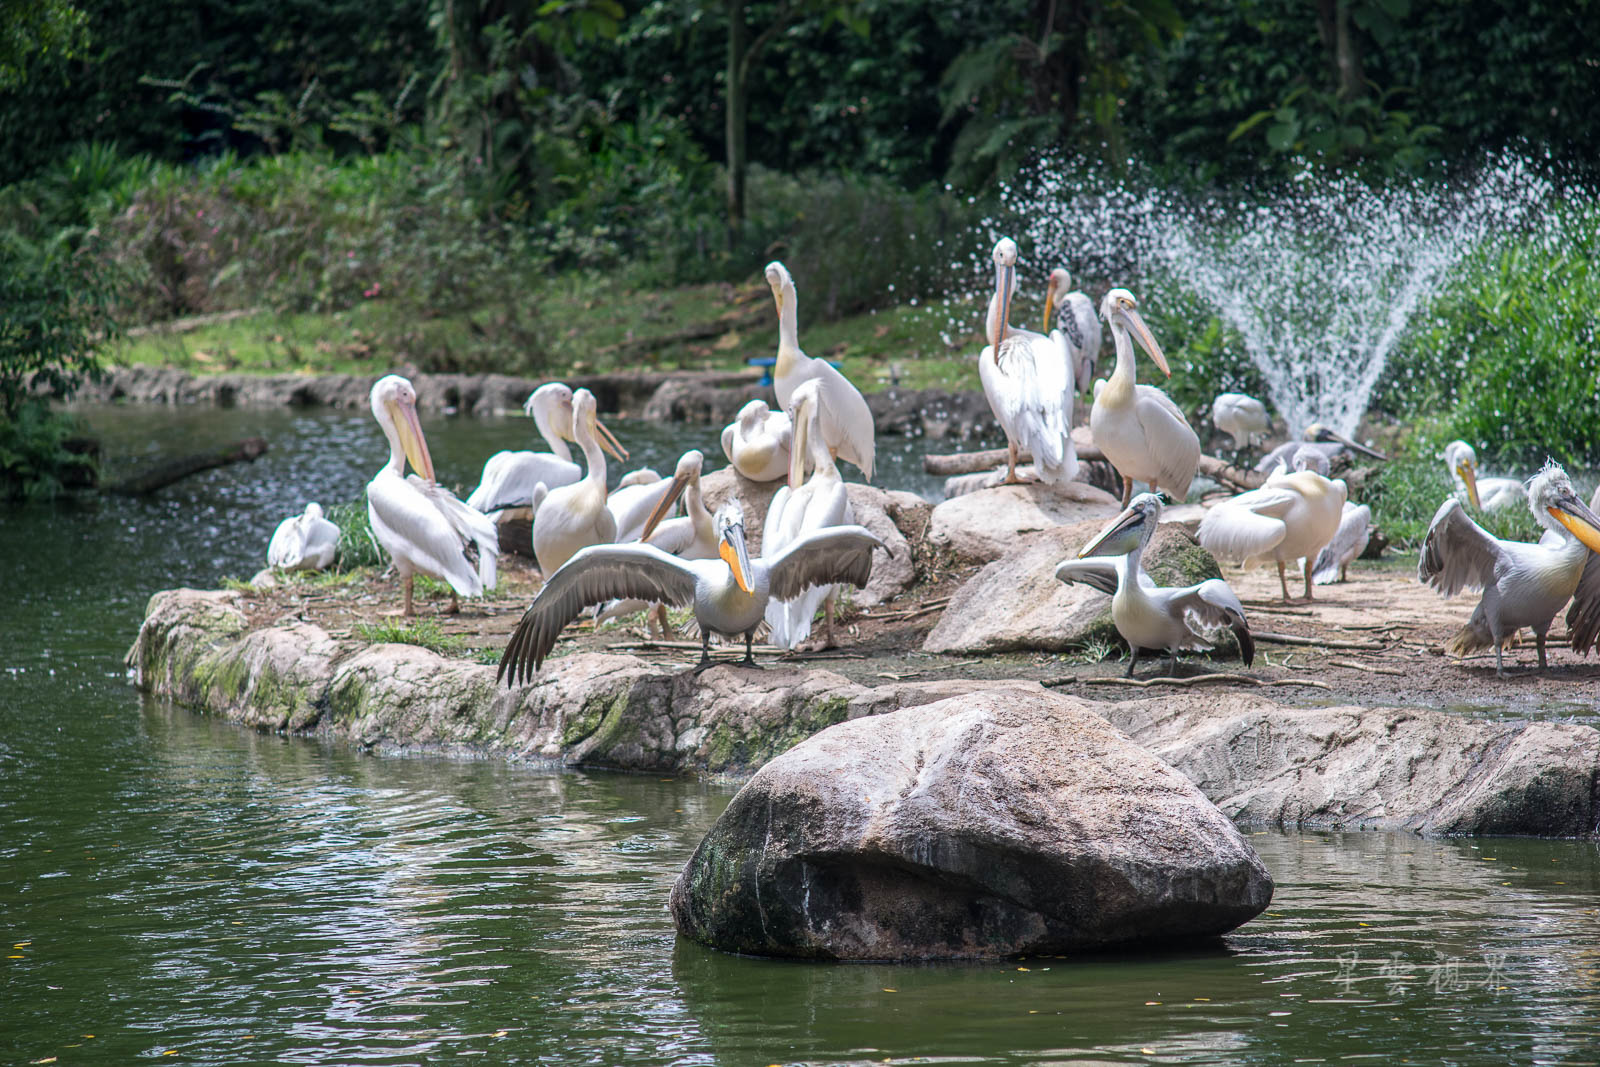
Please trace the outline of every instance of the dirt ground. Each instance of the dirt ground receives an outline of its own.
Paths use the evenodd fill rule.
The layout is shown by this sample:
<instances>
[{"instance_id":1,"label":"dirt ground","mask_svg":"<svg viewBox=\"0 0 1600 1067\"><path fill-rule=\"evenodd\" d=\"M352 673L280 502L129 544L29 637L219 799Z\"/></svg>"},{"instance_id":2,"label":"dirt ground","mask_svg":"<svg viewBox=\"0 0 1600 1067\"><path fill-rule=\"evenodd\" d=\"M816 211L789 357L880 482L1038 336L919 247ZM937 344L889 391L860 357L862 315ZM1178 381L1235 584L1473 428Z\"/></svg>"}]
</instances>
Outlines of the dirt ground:
<instances>
[{"instance_id":1,"label":"dirt ground","mask_svg":"<svg viewBox=\"0 0 1600 1067\"><path fill-rule=\"evenodd\" d=\"M1126 667L1125 648L1111 648L1105 661L1081 654L1020 653L958 657L926 654L919 649L951 593L976 567L953 571L936 584L917 587L889 604L854 614L838 628L836 649L807 653L784 653L757 645L758 663L811 663L866 685L955 677L1032 679L1090 699L1121 700L1146 693L1209 692L1218 689L1253 690L1285 704L1344 704L1419 706L1508 717L1587 718L1600 714L1600 660L1579 658L1565 644L1565 624L1559 615L1549 639L1549 670L1538 672L1531 633L1506 654L1507 678L1496 678L1492 652L1459 661L1442 653L1442 645L1472 612L1476 593L1445 600L1417 582L1412 555L1390 554L1384 561L1352 565L1349 582L1315 588L1315 603L1282 603L1275 570L1226 568L1225 576L1244 602L1257 643L1256 661L1248 670L1232 657L1184 656L1177 677L1228 673L1232 680L1134 686L1119 681ZM394 576L365 574L340 584L299 580L246 597L253 624L299 616L342 638L360 638L360 624L399 623L400 587ZM418 616L461 644L451 653L493 663L538 586L537 571L518 557L502 558L500 587L492 599L464 602L459 614L445 614L449 596L438 589L418 599ZM585 621L570 625L554 656L582 650L625 652L667 669L690 666L699 658L699 640L681 634L666 642L648 639L641 615L596 627ZM1163 678L1168 661L1146 657L1139 662L1138 680ZM712 644L718 659L740 658L743 648ZM1308 640L1309 645L1279 641L1277 637Z\"/></svg>"}]
</instances>

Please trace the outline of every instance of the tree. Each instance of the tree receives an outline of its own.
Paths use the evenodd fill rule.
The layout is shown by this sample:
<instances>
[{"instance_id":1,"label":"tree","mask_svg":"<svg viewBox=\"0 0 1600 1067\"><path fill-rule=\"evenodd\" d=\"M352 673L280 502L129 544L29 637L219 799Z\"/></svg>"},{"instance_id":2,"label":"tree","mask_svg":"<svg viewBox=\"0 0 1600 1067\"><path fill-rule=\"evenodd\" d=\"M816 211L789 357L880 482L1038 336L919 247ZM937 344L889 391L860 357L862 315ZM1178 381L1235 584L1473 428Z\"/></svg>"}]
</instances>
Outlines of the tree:
<instances>
[{"instance_id":1,"label":"tree","mask_svg":"<svg viewBox=\"0 0 1600 1067\"><path fill-rule=\"evenodd\" d=\"M45 58L68 58L80 52L88 42L88 16L67 0L0 0L0 90L11 90L26 80L26 63L36 55Z\"/></svg>"}]
</instances>

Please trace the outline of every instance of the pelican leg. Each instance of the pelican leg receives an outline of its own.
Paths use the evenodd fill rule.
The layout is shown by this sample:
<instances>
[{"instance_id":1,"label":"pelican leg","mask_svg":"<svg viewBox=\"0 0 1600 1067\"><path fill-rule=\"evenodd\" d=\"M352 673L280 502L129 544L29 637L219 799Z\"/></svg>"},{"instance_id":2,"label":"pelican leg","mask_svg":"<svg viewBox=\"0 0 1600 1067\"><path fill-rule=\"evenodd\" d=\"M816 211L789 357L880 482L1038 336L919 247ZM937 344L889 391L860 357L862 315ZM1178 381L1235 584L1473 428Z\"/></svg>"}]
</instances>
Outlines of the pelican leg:
<instances>
[{"instance_id":1,"label":"pelican leg","mask_svg":"<svg viewBox=\"0 0 1600 1067\"><path fill-rule=\"evenodd\" d=\"M698 675L714 664L709 654L709 639L710 633L709 629L702 628L702 657L691 673Z\"/></svg>"},{"instance_id":2,"label":"pelican leg","mask_svg":"<svg viewBox=\"0 0 1600 1067\"><path fill-rule=\"evenodd\" d=\"M739 665L751 669L762 669L758 663L754 660L752 648L753 642L754 630L745 632L746 655Z\"/></svg>"},{"instance_id":3,"label":"pelican leg","mask_svg":"<svg viewBox=\"0 0 1600 1067\"><path fill-rule=\"evenodd\" d=\"M403 580L404 598L403 617L410 618L415 616L413 598L414 576L410 573L406 573Z\"/></svg>"},{"instance_id":4,"label":"pelican leg","mask_svg":"<svg viewBox=\"0 0 1600 1067\"><path fill-rule=\"evenodd\" d=\"M1133 678L1135 666L1139 657L1140 649L1138 645L1130 644L1130 655L1128 667L1124 677L1129 678Z\"/></svg>"},{"instance_id":5,"label":"pelican leg","mask_svg":"<svg viewBox=\"0 0 1600 1067\"><path fill-rule=\"evenodd\" d=\"M1312 573L1314 559L1308 555L1304 561L1305 597L1307 601L1313 600L1313 590Z\"/></svg>"},{"instance_id":6,"label":"pelican leg","mask_svg":"<svg viewBox=\"0 0 1600 1067\"><path fill-rule=\"evenodd\" d=\"M668 637L669 627L666 605L662 603L657 603L648 615L647 620L656 630L659 636L663 638Z\"/></svg>"},{"instance_id":7,"label":"pelican leg","mask_svg":"<svg viewBox=\"0 0 1600 1067\"><path fill-rule=\"evenodd\" d=\"M1538 656L1538 666L1541 671L1547 670L1546 651L1546 633L1535 631L1537 658Z\"/></svg>"},{"instance_id":8,"label":"pelican leg","mask_svg":"<svg viewBox=\"0 0 1600 1067\"><path fill-rule=\"evenodd\" d=\"M830 592L824 601L824 641L823 648L828 649L835 647L834 627L835 593Z\"/></svg>"},{"instance_id":9,"label":"pelican leg","mask_svg":"<svg viewBox=\"0 0 1600 1067\"><path fill-rule=\"evenodd\" d=\"M1122 507L1127 508L1131 499L1133 491L1133 479L1123 476L1123 482Z\"/></svg>"},{"instance_id":10,"label":"pelican leg","mask_svg":"<svg viewBox=\"0 0 1600 1067\"><path fill-rule=\"evenodd\" d=\"M1017 484L1021 481L1017 477L1015 471L1018 459L1018 451L1015 442L1008 440L1008 464L1005 484Z\"/></svg>"},{"instance_id":11,"label":"pelican leg","mask_svg":"<svg viewBox=\"0 0 1600 1067\"><path fill-rule=\"evenodd\" d=\"M1495 644L1496 670L1496 674L1497 678L1504 678L1505 674L1503 666L1503 653L1501 643L1497 640Z\"/></svg>"},{"instance_id":12,"label":"pelican leg","mask_svg":"<svg viewBox=\"0 0 1600 1067\"><path fill-rule=\"evenodd\" d=\"M1287 604L1291 599L1287 591L1286 576L1286 565L1284 561L1280 560L1277 565L1282 591L1282 598Z\"/></svg>"},{"instance_id":13,"label":"pelican leg","mask_svg":"<svg viewBox=\"0 0 1600 1067\"><path fill-rule=\"evenodd\" d=\"M441 613L449 615L454 615L459 614L461 609L458 594L452 589L450 605Z\"/></svg>"},{"instance_id":14,"label":"pelican leg","mask_svg":"<svg viewBox=\"0 0 1600 1067\"><path fill-rule=\"evenodd\" d=\"M1169 677L1177 677L1178 671L1178 651L1176 649L1172 650L1169 668Z\"/></svg>"}]
</instances>

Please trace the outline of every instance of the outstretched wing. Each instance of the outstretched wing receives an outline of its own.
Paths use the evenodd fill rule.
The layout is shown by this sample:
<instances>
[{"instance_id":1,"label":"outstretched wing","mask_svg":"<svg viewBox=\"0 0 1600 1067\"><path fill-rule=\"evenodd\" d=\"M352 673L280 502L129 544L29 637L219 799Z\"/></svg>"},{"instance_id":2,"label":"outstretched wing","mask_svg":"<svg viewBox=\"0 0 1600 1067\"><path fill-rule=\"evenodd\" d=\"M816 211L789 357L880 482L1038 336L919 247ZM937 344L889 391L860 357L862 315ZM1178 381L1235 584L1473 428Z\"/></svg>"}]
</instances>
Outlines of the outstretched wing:
<instances>
[{"instance_id":1,"label":"outstretched wing","mask_svg":"<svg viewBox=\"0 0 1600 1067\"><path fill-rule=\"evenodd\" d=\"M780 600L793 599L810 587L838 583L848 583L862 589L870 578L872 550L878 548L888 549L879 539L864 527L856 525L823 528L799 537L772 556L765 557L770 583L770 596Z\"/></svg>"},{"instance_id":2,"label":"outstretched wing","mask_svg":"<svg viewBox=\"0 0 1600 1067\"><path fill-rule=\"evenodd\" d=\"M561 630L587 607L619 599L635 599L681 606L693 603L695 592L695 572L683 561L647 544L589 546L575 554L548 579L517 625L500 660L496 682L507 678L513 685L525 682L546 658Z\"/></svg>"},{"instance_id":3,"label":"outstretched wing","mask_svg":"<svg viewBox=\"0 0 1600 1067\"><path fill-rule=\"evenodd\" d=\"M1070 584L1075 583L1088 585L1106 594L1116 594L1119 578L1117 560L1109 557L1093 557L1091 558L1062 561L1053 572L1057 580Z\"/></svg>"},{"instance_id":4,"label":"outstretched wing","mask_svg":"<svg viewBox=\"0 0 1600 1067\"><path fill-rule=\"evenodd\" d=\"M1238 643L1244 664L1249 667L1253 662L1254 644L1241 602L1229 585L1222 579L1210 579L1179 593L1169 601L1169 609L1175 613L1191 631L1200 634L1225 628L1232 631Z\"/></svg>"},{"instance_id":5,"label":"outstretched wing","mask_svg":"<svg viewBox=\"0 0 1600 1067\"><path fill-rule=\"evenodd\" d=\"M1286 531L1282 518L1300 498L1293 490L1281 487L1266 486L1236 496L1210 509L1203 518L1197 533L1197 539L1203 547L1219 557L1235 561L1249 559L1267 553L1282 540Z\"/></svg>"},{"instance_id":6,"label":"outstretched wing","mask_svg":"<svg viewBox=\"0 0 1600 1067\"><path fill-rule=\"evenodd\" d=\"M1571 647L1581 655L1585 655L1600 642L1600 555L1590 552L1587 558L1566 617Z\"/></svg>"},{"instance_id":7,"label":"outstretched wing","mask_svg":"<svg viewBox=\"0 0 1600 1067\"><path fill-rule=\"evenodd\" d=\"M1465 514L1457 498L1451 496L1441 505L1430 524L1419 556L1418 579L1447 597L1466 589L1482 588L1493 582L1495 569L1503 553L1500 542Z\"/></svg>"}]
</instances>

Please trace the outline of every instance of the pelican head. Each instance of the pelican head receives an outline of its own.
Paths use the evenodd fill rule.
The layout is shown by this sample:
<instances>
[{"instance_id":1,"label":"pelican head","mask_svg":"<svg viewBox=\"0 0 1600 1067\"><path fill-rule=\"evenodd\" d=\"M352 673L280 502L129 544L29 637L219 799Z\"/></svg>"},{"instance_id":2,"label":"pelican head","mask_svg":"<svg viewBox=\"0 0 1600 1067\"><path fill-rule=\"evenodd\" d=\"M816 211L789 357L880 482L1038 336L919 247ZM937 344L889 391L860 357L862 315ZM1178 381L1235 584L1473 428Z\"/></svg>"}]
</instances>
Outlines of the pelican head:
<instances>
[{"instance_id":1,"label":"pelican head","mask_svg":"<svg viewBox=\"0 0 1600 1067\"><path fill-rule=\"evenodd\" d=\"M771 288L779 313L783 311L786 298L795 293L795 287L791 276L785 265L780 261L774 260L766 266L764 273L766 280Z\"/></svg>"},{"instance_id":2,"label":"pelican head","mask_svg":"<svg viewBox=\"0 0 1600 1067\"><path fill-rule=\"evenodd\" d=\"M704 460L703 454L697 450L689 450L681 456L676 466L673 480L666 493L647 519L639 537L639 541L647 541L661 521L671 513L678 499L691 484L698 487Z\"/></svg>"},{"instance_id":3,"label":"pelican head","mask_svg":"<svg viewBox=\"0 0 1600 1067\"><path fill-rule=\"evenodd\" d=\"M1592 551L1600 553L1600 519L1578 497L1565 471L1552 461L1548 460L1543 469L1529 481L1527 488L1531 508L1536 519L1547 528L1554 529L1551 520L1557 523Z\"/></svg>"},{"instance_id":4,"label":"pelican head","mask_svg":"<svg viewBox=\"0 0 1600 1067\"><path fill-rule=\"evenodd\" d=\"M307 504L302 517L308 522L323 518L324 512L320 504L316 502L311 502Z\"/></svg>"},{"instance_id":5,"label":"pelican head","mask_svg":"<svg viewBox=\"0 0 1600 1067\"><path fill-rule=\"evenodd\" d=\"M997 321L991 321L989 330L991 343L998 348L1006 338L1009 320L1010 303L1016 288L1015 267L1018 255L1017 245L1009 237L1002 237L994 246L992 257L995 264L996 293L995 302L991 302L991 314L997 314Z\"/></svg>"},{"instance_id":6,"label":"pelican head","mask_svg":"<svg viewBox=\"0 0 1600 1067\"><path fill-rule=\"evenodd\" d=\"M589 390L580 388L573 393L573 424L575 440L580 429L597 442L601 449L619 461L628 459L628 452L598 418L596 399Z\"/></svg>"},{"instance_id":7,"label":"pelican head","mask_svg":"<svg viewBox=\"0 0 1600 1067\"><path fill-rule=\"evenodd\" d=\"M435 480L434 468L416 411L416 392L408 379L397 375L388 375L378 380L371 389L369 400L374 416L391 444L391 452L398 448L416 473L429 483Z\"/></svg>"},{"instance_id":8,"label":"pelican head","mask_svg":"<svg viewBox=\"0 0 1600 1067\"><path fill-rule=\"evenodd\" d=\"M813 429L813 423L820 408L820 381L811 378L797 387L791 397L789 414L792 430L787 484L791 490L799 488L803 482Z\"/></svg>"},{"instance_id":9,"label":"pelican head","mask_svg":"<svg viewBox=\"0 0 1600 1067\"><path fill-rule=\"evenodd\" d=\"M750 401L739 411L736 421L748 432L752 432L759 428L770 415L770 408L764 400L758 398Z\"/></svg>"},{"instance_id":10,"label":"pelican head","mask_svg":"<svg viewBox=\"0 0 1600 1067\"><path fill-rule=\"evenodd\" d=\"M1337 443L1369 457L1387 462L1388 457L1382 453L1359 443L1353 439L1321 423L1313 423L1306 428L1303 435L1304 439L1309 442Z\"/></svg>"},{"instance_id":11,"label":"pelican head","mask_svg":"<svg viewBox=\"0 0 1600 1067\"><path fill-rule=\"evenodd\" d=\"M1128 506L1104 528L1078 553L1078 557L1124 555L1146 545L1156 530L1162 509L1161 497L1152 493L1142 493L1132 498Z\"/></svg>"},{"instance_id":12,"label":"pelican head","mask_svg":"<svg viewBox=\"0 0 1600 1067\"><path fill-rule=\"evenodd\" d=\"M1464 441L1456 440L1447 445L1444 450L1444 458L1447 466L1455 476L1463 482L1466 488L1469 501L1474 509L1480 509L1481 505L1476 483L1476 455L1472 447Z\"/></svg>"},{"instance_id":13,"label":"pelican head","mask_svg":"<svg viewBox=\"0 0 1600 1067\"><path fill-rule=\"evenodd\" d=\"M1058 294L1063 294L1070 290L1070 275L1066 269L1058 267L1051 271L1048 279L1042 332L1048 334L1051 328L1051 324L1054 314Z\"/></svg>"},{"instance_id":14,"label":"pelican head","mask_svg":"<svg viewBox=\"0 0 1600 1067\"><path fill-rule=\"evenodd\" d=\"M1327 456L1320 450L1302 445L1292 454L1291 467L1294 472L1310 471L1325 478L1329 476L1330 470L1330 462Z\"/></svg>"},{"instance_id":15,"label":"pelican head","mask_svg":"<svg viewBox=\"0 0 1600 1067\"><path fill-rule=\"evenodd\" d=\"M1114 288L1108 291L1101 304L1101 314L1113 331L1120 329L1132 335L1167 377L1171 376L1170 368L1161 350L1137 309L1137 301L1131 292L1123 288Z\"/></svg>"},{"instance_id":16,"label":"pelican head","mask_svg":"<svg viewBox=\"0 0 1600 1067\"><path fill-rule=\"evenodd\" d=\"M533 391L522 406L525 414L533 418L542 430L546 428L551 432L569 441L573 440L573 390L564 383L550 382Z\"/></svg>"},{"instance_id":17,"label":"pelican head","mask_svg":"<svg viewBox=\"0 0 1600 1067\"><path fill-rule=\"evenodd\" d=\"M720 558L729 566L738 585L747 594L753 592L749 578L751 571L743 524L743 510L736 497L731 497L718 511L714 519L719 541L718 549Z\"/></svg>"}]
</instances>

